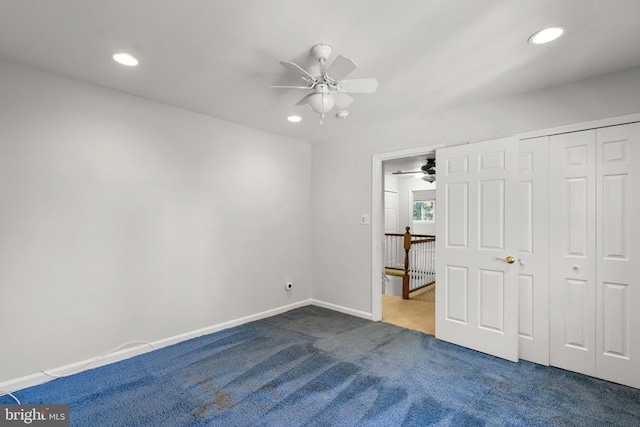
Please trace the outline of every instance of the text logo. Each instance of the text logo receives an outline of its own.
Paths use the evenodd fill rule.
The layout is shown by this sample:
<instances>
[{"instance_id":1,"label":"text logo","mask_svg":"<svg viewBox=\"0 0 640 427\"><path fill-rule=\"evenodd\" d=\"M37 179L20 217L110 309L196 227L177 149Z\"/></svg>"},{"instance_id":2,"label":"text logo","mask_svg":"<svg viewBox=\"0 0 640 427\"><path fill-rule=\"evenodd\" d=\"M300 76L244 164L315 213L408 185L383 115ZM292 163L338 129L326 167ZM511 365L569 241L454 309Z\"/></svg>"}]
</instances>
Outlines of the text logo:
<instances>
[{"instance_id":1,"label":"text logo","mask_svg":"<svg viewBox=\"0 0 640 427\"><path fill-rule=\"evenodd\" d=\"M69 418L69 405L59 404L55 404L47 405L43 404L35 405L24 404L20 405L16 404L4 404L0 406L0 427L11 426L63 427L69 427L70 423Z\"/></svg>"}]
</instances>

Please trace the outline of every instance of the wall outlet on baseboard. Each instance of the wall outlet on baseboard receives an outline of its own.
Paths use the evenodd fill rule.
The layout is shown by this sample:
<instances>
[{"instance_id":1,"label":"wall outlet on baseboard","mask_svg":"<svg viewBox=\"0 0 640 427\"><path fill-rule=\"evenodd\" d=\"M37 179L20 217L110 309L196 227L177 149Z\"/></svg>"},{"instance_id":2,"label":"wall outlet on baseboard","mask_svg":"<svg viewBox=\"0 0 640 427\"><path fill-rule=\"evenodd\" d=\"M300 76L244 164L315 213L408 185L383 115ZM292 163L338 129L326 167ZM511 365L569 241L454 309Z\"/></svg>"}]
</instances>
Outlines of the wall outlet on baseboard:
<instances>
[{"instance_id":1,"label":"wall outlet on baseboard","mask_svg":"<svg viewBox=\"0 0 640 427\"><path fill-rule=\"evenodd\" d=\"M293 285L292 286L292 282L286 282L285 285L285 289L287 290L291 290Z\"/></svg>"}]
</instances>

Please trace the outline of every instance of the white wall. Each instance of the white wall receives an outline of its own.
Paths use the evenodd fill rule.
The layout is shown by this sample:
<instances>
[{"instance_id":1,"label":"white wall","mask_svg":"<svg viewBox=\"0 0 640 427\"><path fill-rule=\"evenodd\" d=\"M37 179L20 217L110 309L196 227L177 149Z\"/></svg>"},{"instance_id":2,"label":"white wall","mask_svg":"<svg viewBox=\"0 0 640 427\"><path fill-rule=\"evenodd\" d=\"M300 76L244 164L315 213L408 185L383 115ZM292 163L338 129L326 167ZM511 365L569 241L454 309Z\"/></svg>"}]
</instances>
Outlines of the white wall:
<instances>
[{"instance_id":1,"label":"white wall","mask_svg":"<svg viewBox=\"0 0 640 427\"><path fill-rule=\"evenodd\" d=\"M387 175L385 176L384 177L384 190L387 191L398 192L399 185L399 181L397 177L395 176Z\"/></svg>"},{"instance_id":2,"label":"white wall","mask_svg":"<svg viewBox=\"0 0 640 427\"><path fill-rule=\"evenodd\" d=\"M311 295L310 196L310 145L129 95L0 61L0 382L93 357L131 340L153 341L309 299ZM284 290L286 279L295 283L291 293Z\"/></svg>"},{"instance_id":3,"label":"white wall","mask_svg":"<svg viewBox=\"0 0 640 427\"><path fill-rule=\"evenodd\" d=\"M422 190L433 190L435 200L435 192L436 184L425 181L419 178L412 177L404 179L400 179L399 184L399 207L400 229L404 230L409 225L411 234L424 234L435 235L435 223L431 224L426 224L414 223L413 218L413 191Z\"/></svg>"},{"instance_id":4,"label":"white wall","mask_svg":"<svg viewBox=\"0 0 640 427\"><path fill-rule=\"evenodd\" d=\"M314 274L313 291L314 298L356 310L371 312L371 231L369 227L360 225L360 216L371 211L371 158L373 154L437 144L455 145L471 140L488 139L523 132L640 112L640 67L604 76L431 116L408 118L397 126L363 129L361 134L351 134L347 139L312 145L312 159L313 271L322 274Z\"/></svg>"}]
</instances>

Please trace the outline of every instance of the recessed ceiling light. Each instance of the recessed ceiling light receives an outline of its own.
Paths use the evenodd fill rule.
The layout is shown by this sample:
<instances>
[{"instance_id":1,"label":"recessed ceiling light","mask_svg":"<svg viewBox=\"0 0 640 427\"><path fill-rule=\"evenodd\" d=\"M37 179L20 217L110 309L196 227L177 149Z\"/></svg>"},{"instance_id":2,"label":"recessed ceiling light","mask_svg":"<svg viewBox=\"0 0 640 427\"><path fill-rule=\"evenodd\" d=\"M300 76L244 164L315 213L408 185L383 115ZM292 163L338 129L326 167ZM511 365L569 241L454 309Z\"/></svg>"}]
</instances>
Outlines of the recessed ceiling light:
<instances>
[{"instance_id":1,"label":"recessed ceiling light","mask_svg":"<svg viewBox=\"0 0 640 427\"><path fill-rule=\"evenodd\" d=\"M558 38L565 32L566 28L562 26L552 26L538 31L531 36L528 40L530 44L542 44L550 42Z\"/></svg>"},{"instance_id":2,"label":"recessed ceiling light","mask_svg":"<svg viewBox=\"0 0 640 427\"><path fill-rule=\"evenodd\" d=\"M287 118L288 121L293 122L300 122L302 120L300 116L292 115Z\"/></svg>"},{"instance_id":3,"label":"recessed ceiling light","mask_svg":"<svg viewBox=\"0 0 640 427\"><path fill-rule=\"evenodd\" d=\"M123 65L130 66L135 66L139 63L137 59L129 54L125 53L115 53L111 56L115 61Z\"/></svg>"}]
</instances>

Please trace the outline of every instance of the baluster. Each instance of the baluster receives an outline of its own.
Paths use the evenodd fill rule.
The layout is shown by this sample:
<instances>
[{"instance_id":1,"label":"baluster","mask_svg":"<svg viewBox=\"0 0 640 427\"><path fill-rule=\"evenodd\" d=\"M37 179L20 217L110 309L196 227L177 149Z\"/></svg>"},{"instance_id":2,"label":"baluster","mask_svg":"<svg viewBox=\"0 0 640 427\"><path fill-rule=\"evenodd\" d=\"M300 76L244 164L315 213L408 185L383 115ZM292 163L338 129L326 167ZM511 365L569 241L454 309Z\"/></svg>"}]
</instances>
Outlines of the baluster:
<instances>
[{"instance_id":1,"label":"baluster","mask_svg":"<svg viewBox=\"0 0 640 427\"><path fill-rule=\"evenodd\" d=\"M413 246L415 247L414 252L415 261L414 264L415 279L412 288L412 290L420 286L421 276L421 264L420 266L421 261L420 257L421 253L421 243L417 243Z\"/></svg>"},{"instance_id":2,"label":"baluster","mask_svg":"<svg viewBox=\"0 0 640 427\"><path fill-rule=\"evenodd\" d=\"M426 269L427 265L424 258L426 254L425 248L426 244L422 243L420 245L420 265L421 263L420 270L420 286L424 286L427 275Z\"/></svg>"},{"instance_id":3,"label":"baluster","mask_svg":"<svg viewBox=\"0 0 640 427\"><path fill-rule=\"evenodd\" d=\"M415 278L413 285L411 289L415 289L420 286L421 277L421 265L420 267L421 261L421 244L416 244L415 247L415 252L414 256L415 260L414 264Z\"/></svg>"},{"instance_id":4,"label":"baluster","mask_svg":"<svg viewBox=\"0 0 640 427\"><path fill-rule=\"evenodd\" d=\"M422 264L422 268L419 270L422 271L422 279L420 280L420 284L422 287L426 283L427 277L427 263L425 257L427 254L427 250L426 252L427 247L425 243L424 243L420 245L420 249L422 253L420 257Z\"/></svg>"},{"instance_id":5,"label":"baluster","mask_svg":"<svg viewBox=\"0 0 640 427\"><path fill-rule=\"evenodd\" d=\"M428 282L429 284L432 280L431 279L431 273L432 267L431 263L432 249L432 242L430 241L426 244L428 245L427 256L427 265L428 263L427 269L429 273Z\"/></svg>"},{"instance_id":6,"label":"baluster","mask_svg":"<svg viewBox=\"0 0 640 427\"><path fill-rule=\"evenodd\" d=\"M409 252L411 245L411 235L409 231L410 227L405 228L406 231L404 235L404 252L405 250L404 265L403 288L402 294L403 299L409 299L409 267L410 269L409 262Z\"/></svg>"},{"instance_id":7,"label":"baluster","mask_svg":"<svg viewBox=\"0 0 640 427\"><path fill-rule=\"evenodd\" d=\"M428 265L429 277L428 281L430 284L433 280L432 279L432 266L433 268L432 261L432 246L433 242L429 240L428 245L429 246L428 253Z\"/></svg>"}]
</instances>

